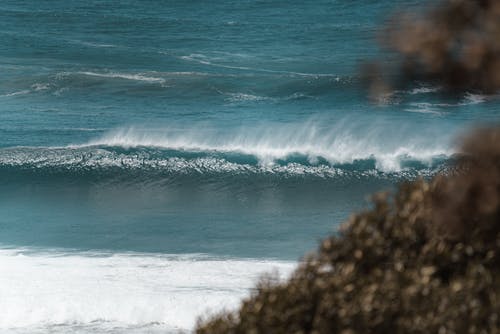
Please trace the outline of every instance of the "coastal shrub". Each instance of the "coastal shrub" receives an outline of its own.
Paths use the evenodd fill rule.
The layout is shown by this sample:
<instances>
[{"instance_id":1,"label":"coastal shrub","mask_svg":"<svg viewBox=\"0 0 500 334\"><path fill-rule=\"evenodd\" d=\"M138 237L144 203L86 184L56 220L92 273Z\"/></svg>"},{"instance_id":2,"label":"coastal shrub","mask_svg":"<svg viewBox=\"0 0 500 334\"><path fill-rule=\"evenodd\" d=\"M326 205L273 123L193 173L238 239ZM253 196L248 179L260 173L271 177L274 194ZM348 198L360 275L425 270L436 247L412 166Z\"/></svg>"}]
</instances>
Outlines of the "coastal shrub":
<instances>
[{"instance_id":1,"label":"coastal shrub","mask_svg":"<svg viewBox=\"0 0 500 334\"><path fill-rule=\"evenodd\" d=\"M435 84L452 91L477 90L494 93L500 89L500 0L447 0L438 2L430 2L431 8L419 13L399 13L391 22L381 35L380 39L386 48L395 52L397 61L388 63L379 61L366 66L364 72L371 85L371 91L373 95L389 93L390 86L411 84L417 81ZM396 80L389 83L381 79L380 73L393 73Z\"/></svg>"},{"instance_id":2,"label":"coastal shrub","mask_svg":"<svg viewBox=\"0 0 500 334\"><path fill-rule=\"evenodd\" d=\"M419 180L402 184L394 195L380 193L373 196L373 208L353 215L342 227L339 233L323 240L318 250L305 258L286 282L280 282L271 276L263 279L249 298L244 300L237 311L225 312L207 319L199 320L196 333L382 333L498 333L500 329L500 128L478 129L464 141L455 173L440 175L429 181Z\"/></svg>"}]
</instances>

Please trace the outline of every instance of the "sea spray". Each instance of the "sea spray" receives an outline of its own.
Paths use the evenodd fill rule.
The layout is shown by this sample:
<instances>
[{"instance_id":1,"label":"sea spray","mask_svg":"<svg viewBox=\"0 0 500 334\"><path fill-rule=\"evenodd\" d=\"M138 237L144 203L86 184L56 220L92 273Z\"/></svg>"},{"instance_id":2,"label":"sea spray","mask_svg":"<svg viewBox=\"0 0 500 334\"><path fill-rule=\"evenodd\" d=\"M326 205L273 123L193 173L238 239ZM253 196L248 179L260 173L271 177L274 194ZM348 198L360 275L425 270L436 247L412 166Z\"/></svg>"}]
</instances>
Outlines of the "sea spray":
<instances>
[{"instance_id":1,"label":"sea spray","mask_svg":"<svg viewBox=\"0 0 500 334\"><path fill-rule=\"evenodd\" d=\"M262 125L250 128L234 128L229 131L219 130L201 125L196 125L186 128L147 128L133 127L117 129L89 142L88 146L118 146L126 148L151 147L187 152L194 152L234 154L241 154L255 157L261 166L270 166L294 157L305 157L308 164L317 165L322 161L330 165L348 164L371 159L375 160L377 169L388 172L401 170L403 160L417 161L429 166L435 158L448 158L455 153L449 141L450 136L437 129L422 129L423 134L409 135L409 125L400 127L389 132L377 124L363 124L351 123L347 120L342 120L333 125L317 121L311 121L301 124Z\"/></svg>"}]
</instances>

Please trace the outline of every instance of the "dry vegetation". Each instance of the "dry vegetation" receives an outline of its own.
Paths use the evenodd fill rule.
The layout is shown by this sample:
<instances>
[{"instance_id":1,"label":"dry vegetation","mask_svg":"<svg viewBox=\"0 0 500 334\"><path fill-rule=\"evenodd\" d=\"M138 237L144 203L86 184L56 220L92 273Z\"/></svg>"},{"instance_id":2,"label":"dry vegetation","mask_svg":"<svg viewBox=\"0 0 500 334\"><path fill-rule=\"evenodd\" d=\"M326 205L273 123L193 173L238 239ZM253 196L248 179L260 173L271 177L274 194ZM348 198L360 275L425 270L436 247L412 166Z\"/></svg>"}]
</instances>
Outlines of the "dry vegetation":
<instances>
[{"instance_id":1,"label":"dry vegetation","mask_svg":"<svg viewBox=\"0 0 500 334\"><path fill-rule=\"evenodd\" d=\"M438 84L450 91L477 90L489 93L496 93L500 88L500 0L449 0L441 2L422 14L400 13L389 25L380 38L384 47L397 53L397 61L385 64L379 60L365 66L364 73L369 82L373 95L387 94L394 86L403 86L418 81ZM387 75L383 78L382 73Z\"/></svg>"}]
</instances>

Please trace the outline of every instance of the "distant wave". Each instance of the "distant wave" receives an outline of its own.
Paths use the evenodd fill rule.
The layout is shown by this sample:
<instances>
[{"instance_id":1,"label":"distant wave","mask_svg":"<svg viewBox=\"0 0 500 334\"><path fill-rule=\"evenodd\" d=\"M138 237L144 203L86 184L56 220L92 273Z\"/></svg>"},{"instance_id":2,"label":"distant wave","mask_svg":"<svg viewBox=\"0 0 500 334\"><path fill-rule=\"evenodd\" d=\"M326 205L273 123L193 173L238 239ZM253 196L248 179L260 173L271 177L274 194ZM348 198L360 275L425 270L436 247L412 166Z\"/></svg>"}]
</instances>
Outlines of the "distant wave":
<instances>
[{"instance_id":1,"label":"distant wave","mask_svg":"<svg viewBox=\"0 0 500 334\"><path fill-rule=\"evenodd\" d=\"M69 42L77 44L82 45L93 48L117 48L118 46L119 45L108 43L104 43L92 42L74 39L75 40L70 40Z\"/></svg>"},{"instance_id":2,"label":"distant wave","mask_svg":"<svg viewBox=\"0 0 500 334\"><path fill-rule=\"evenodd\" d=\"M442 88L438 86L423 86L415 88L414 88L408 91L408 94L412 95L423 94L434 93L439 92Z\"/></svg>"},{"instance_id":3,"label":"distant wave","mask_svg":"<svg viewBox=\"0 0 500 334\"><path fill-rule=\"evenodd\" d=\"M226 94L229 95L228 101L232 102L251 101L261 101L270 99L269 97L243 93L228 93Z\"/></svg>"},{"instance_id":4,"label":"distant wave","mask_svg":"<svg viewBox=\"0 0 500 334\"><path fill-rule=\"evenodd\" d=\"M30 90L20 90L22 91L17 91L0 95L0 96L5 97L11 97L21 95L25 95L30 93L32 91Z\"/></svg>"},{"instance_id":5,"label":"distant wave","mask_svg":"<svg viewBox=\"0 0 500 334\"><path fill-rule=\"evenodd\" d=\"M212 58L196 54L182 57L190 61L197 61L215 66L246 70L244 71L193 71L119 71L108 69L94 69L65 71L34 77L22 85L17 84L1 94L0 98L22 98L28 95L52 94L58 96L70 91L82 94L92 94L96 92L100 94L126 94L129 89L133 94L139 86L142 93L159 94L173 94L187 94L212 98L218 94L228 103L279 103L291 100L320 99L332 93L338 93L338 87L361 88L359 78L355 76L341 76L325 73L306 73L217 64L212 63ZM497 99L499 95L485 95L469 93L464 94L459 102L449 103L426 98L440 92L438 87L429 87L423 86L404 91L394 91L379 101L383 104L397 104L409 112L440 115L464 107L487 102L493 99ZM257 83L251 88L239 84L243 79ZM422 94L425 94L426 100L422 101Z\"/></svg>"},{"instance_id":6,"label":"distant wave","mask_svg":"<svg viewBox=\"0 0 500 334\"><path fill-rule=\"evenodd\" d=\"M25 89L18 91L13 92L0 95L0 97L12 97L16 96L25 95L35 92L39 92L44 91L50 89L51 85L48 83L33 83L29 89Z\"/></svg>"},{"instance_id":7,"label":"distant wave","mask_svg":"<svg viewBox=\"0 0 500 334\"><path fill-rule=\"evenodd\" d=\"M230 65L213 62L214 59L203 54L193 53L193 54L181 56L179 58L186 61L192 62L196 62L200 64L216 67L223 68L239 70L259 72L279 74L285 74L294 76L315 77L331 77L339 79L338 75L333 74L329 73L308 73L292 71L278 70L274 70L262 68L255 67L241 66Z\"/></svg>"},{"instance_id":8,"label":"distant wave","mask_svg":"<svg viewBox=\"0 0 500 334\"><path fill-rule=\"evenodd\" d=\"M228 96L227 100L232 103L245 102L273 101L274 102L292 100L299 100L308 98L312 98L312 96L297 92L287 96L276 98L278 97L273 97L267 96L257 95L246 93L228 93L220 92L220 94Z\"/></svg>"},{"instance_id":9,"label":"distant wave","mask_svg":"<svg viewBox=\"0 0 500 334\"><path fill-rule=\"evenodd\" d=\"M288 276L297 263L282 261L224 258L200 254L168 255L145 253L123 253L85 252L20 248L0 248L0 267L7 268L0 276L0 307L3 313L0 319L0 332L18 332L34 333L41 331L56 333L81 332L114 332L118 329L125 331L132 329L142 333L190 330L194 325L197 316L236 306L241 298L247 295L261 274L277 269L284 276Z\"/></svg>"},{"instance_id":10,"label":"distant wave","mask_svg":"<svg viewBox=\"0 0 500 334\"><path fill-rule=\"evenodd\" d=\"M111 72L107 73L87 72L77 72L75 73L90 76L109 78L117 78L129 80L142 81L154 83L164 83L166 79L159 77L148 76L144 74L130 74Z\"/></svg>"},{"instance_id":11,"label":"distant wave","mask_svg":"<svg viewBox=\"0 0 500 334\"><path fill-rule=\"evenodd\" d=\"M426 114L431 114L439 116L442 116L445 112L440 108L441 106L431 103L425 102L413 102L408 104L410 107L404 109L405 111L410 112Z\"/></svg>"},{"instance_id":12,"label":"distant wave","mask_svg":"<svg viewBox=\"0 0 500 334\"><path fill-rule=\"evenodd\" d=\"M191 74L179 72L158 74L154 72L150 73L132 73L111 72L78 71L75 72L60 72L52 76L45 77L45 81L32 83L29 88L0 95L0 97L13 97L21 95L26 95L36 93L48 92L57 95L67 90L80 81L85 79L81 77L90 77L106 79L112 79L125 80L133 82L137 82L147 84L157 84L163 87L167 86L167 76L194 75L192 72Z\"/></svg>"},{"instance_id":13,"label":"distant wave","mask_svg":"<svg viewBox=\"0 0 500 334\"><path fill-rule=\"evenodd\" d=\"M193 71L183 71L161 72L157 71L141 72L125 72L106 70L87 70L85 71L65 71L40 77L33 78L33 81L25 83L25 87L16 87L9 91L0 94L0 97L14 97L38 93L45 93L59 95L67 90L78 89L88 89L90 83L97 81L103 85L98 88L101 92L103 87L112 90L120 83L119 90L123 89L122 85L127 83L131 85L143 85L147 88L153 88L152 92L158 92L157 87L168 88L176 87L175 89L190 91L199 89L207 91L207 87L212 87L208 90L212 94L216 91L222 95L226 95L235 100L246 99L253 96L248 92L226 92L225 80L231 80L246 76L246 74L216 73ZM300 93L291 92L291 98L296 94ZM274 98L262 97L271 101Z\"/></svg>"},{"instance_id":14,"label":"distant wave","mask_svg":"<svg viewBox=\"0 0 500 334\"><path fill-rule=\"evenodd\" d=\"M488 95L480 94L466 93L460 101L452 103L436 102L409 102L408 107L404 109L406 111L420 113L433 114L438 115L442 115L446 112L449 112L455 110L454 108L468 106L483 103L496 97L493 95ZM424 88L417 88L410 92L410 94L416 94L434 92L439 90L435 90ZM417 93L414 93L415 90L421 90Z\"/></svg>"}]
</instances>

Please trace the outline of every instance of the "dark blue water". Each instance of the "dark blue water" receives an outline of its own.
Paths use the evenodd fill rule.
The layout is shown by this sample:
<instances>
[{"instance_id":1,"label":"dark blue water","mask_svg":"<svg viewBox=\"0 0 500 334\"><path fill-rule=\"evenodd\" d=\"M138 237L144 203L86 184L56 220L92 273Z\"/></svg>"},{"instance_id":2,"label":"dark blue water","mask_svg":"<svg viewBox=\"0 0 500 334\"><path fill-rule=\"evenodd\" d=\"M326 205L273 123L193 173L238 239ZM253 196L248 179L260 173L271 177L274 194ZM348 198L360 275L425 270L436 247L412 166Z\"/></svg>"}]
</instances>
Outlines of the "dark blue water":
<instances>
[{"instance_id":1,"label":"dark blue water","mask_svg":"<svg viewBox=\"0 0 500 334\"><path fill-rule=\"evenodd\" d=\"M52 301L31 299L47 305L44 313L35 313L36 306L14 293L3 307L19 306L0 326L14 332L55 331L54 324L73 324L59 330L76 332L153 331L156 327L190 328L195 315L190 303L179 317L169 308L208 291L223 291L230 284L226 270L242 267L268 268L258 261L285 267L316 247L317 240L332 232L354 211L367 206L366 197L374 191L393 188L398 182L445 172L456 152L455 138L473 124L498 121L499 98L469 92L455 98L443 98L439 88L416 82L406 90L395 91L380 104L370 104L360 78L359 64L383 54L374 39L389 15L398 9L418 9L418 1L249 1L120 1L6 1L0 3L0 245L6 249L1 257L6 264L20 254L35 262L12 262L11 266L39 275L44 262L61 257L68 260L48 265L52 269L78 262L98 279L111 275L90 259L108 259L121 288L138 290L133 301L108 296L110 305L93 304L81 299L88 293L99 295L93 286L90 292L75 293L86 280L81 277L63 276L76 285ZM155 275L169 273L179 278L167 280L162 276L150 288L158 291L166 280L174 287L140 317L131 308L114 312L112 304L149 303L142 283L126 281L131 273L121 275L122 263L116 257L129 259L132 272ZM205 278L191 287L189 295L175 295L186 277L202 273L223 281L220 286ZM228 298L203 297L206 306L218 307L228 300L234 302L246 289L227 292ZM153 264L143 267L132 260L138 253ZM206 263L195 273L181 266L191 263ZM72 308L62 300L70 297L82 303ZM212 273L213 260L223 271ZM68 310L54 317L60 307ZM47 284L47 291L59 290Z\"/></svg>"}]
</instances>

